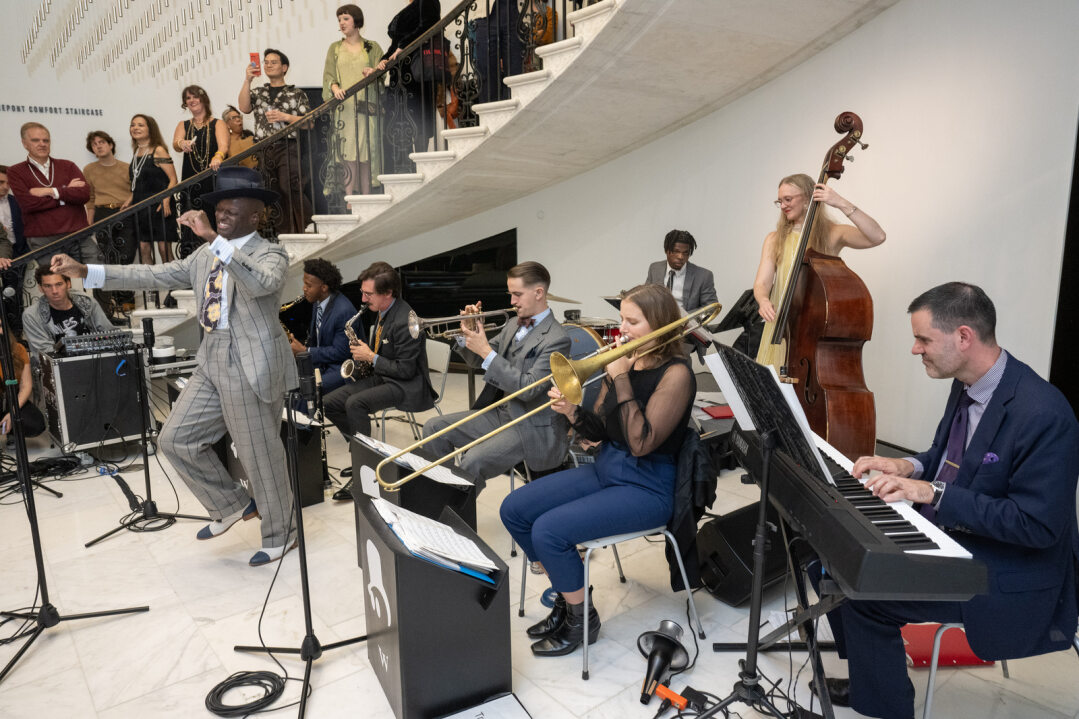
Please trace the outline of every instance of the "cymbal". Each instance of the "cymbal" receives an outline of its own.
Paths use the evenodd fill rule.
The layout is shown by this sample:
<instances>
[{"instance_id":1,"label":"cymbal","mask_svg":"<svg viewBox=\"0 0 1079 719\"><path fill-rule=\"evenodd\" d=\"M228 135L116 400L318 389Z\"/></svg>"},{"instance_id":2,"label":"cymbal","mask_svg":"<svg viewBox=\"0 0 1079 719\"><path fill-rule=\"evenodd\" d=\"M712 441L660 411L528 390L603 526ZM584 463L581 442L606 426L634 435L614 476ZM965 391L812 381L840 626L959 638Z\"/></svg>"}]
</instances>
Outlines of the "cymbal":
<instances>
[{"instance_id":1,"label":"cymbal","mask_svg":"<svg viewBox=\"0 0 1079 719\"><path fill-rule=\"evenodd\" d=\"M547 298L549 301L565 303L572 304L581 304L580 301L575 300L551 294L547 294Z\"/></svg>"}]
</instances>

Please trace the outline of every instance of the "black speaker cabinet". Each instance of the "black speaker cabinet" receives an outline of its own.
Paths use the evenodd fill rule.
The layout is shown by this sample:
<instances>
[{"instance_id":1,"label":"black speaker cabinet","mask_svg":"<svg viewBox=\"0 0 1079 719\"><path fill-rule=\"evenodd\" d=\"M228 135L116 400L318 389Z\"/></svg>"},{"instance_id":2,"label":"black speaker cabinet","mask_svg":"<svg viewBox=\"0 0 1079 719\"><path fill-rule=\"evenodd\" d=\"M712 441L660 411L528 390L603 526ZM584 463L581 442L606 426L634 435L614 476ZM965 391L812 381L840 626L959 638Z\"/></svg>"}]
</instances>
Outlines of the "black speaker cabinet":
<instances>
[{"instance_id":1,"label":"black speaker cabinet","mask_svg":"<svg viewBox=\"0 0 1079 719\"><path fill-rule=\"evenodd\" d=\"M753 560L753 546L759 501L717 518L711 519L699 528L697 538L697 547L702 582L709 592L721 601L731 606L739 606L750 600ZM775 508L769 505L766 516L771 527L767 535L768 545L765 553L764 582L766 587L782 578L786 569L786 555L781 537L778 532L779 520Z\"/></svg>"},{"instance_id":2,"label":"black speaker cabinet","mask_svg":"<svg viewBox=\"0 0 1079 719\"><path fill-rule=\"evenodd\" d=\"M137 383L141 381L148 392L148 380L137 377L137 358L135 353L143 349L120 352L107 352L69 357L54 357L45 353L40 364L42 393L49 434L66 451L74 451L138 439L141 435ZM152 419L146 416L147 433L153 429Z\"/></svg>"}]
</instances>

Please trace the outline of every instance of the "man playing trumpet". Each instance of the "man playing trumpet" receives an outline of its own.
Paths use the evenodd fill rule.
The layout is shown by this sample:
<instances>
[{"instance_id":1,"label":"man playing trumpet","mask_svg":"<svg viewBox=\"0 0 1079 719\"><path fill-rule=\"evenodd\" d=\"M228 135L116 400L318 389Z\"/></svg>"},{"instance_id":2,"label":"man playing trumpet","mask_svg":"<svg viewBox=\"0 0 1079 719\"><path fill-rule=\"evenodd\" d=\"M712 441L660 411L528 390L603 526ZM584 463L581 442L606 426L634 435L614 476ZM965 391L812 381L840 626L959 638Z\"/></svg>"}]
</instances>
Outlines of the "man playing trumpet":
<instances>
[{"instance_id":1,"label":"man playing trumpet","mask_svg":"<svg viewBox=\"0 0 1079 719\"><path fill-rule=\"evenodd\" d=\"M571 341L548 307L547 296L550 280L549 272L538 262L523 262L507 272L507 286L513 307L517 308L517 321L508 322L490 344L479 321L463 321L461 327L464 343L463 357L468 364L484 368L486 385L473 409L485 407L550 373L550 355L555 352L569 355ZM470 449L460 456L459 468L475 481L478 494L488 479L508 471L523 459L532 470L545 470L560 465L567 451L569 425L564 416L551 412L540 412L530 418ZM546 402L546 387L540 386L428 443L422 453L432 457L441 457ZM470 412L461 412L433 418L424 424L425 438L468 416ZM472 305L465 308L465 314L478 314L480 307Z\"/></svg>"},{"instance_id":2,"label":"man playing trumpet","mask_svg":"<svg viewBox=\"0 0 1079 719\"><path fill-rule=\"evenodd\" d=\"M371 435L371 413L392 407L405 411L418 412L432 408L436 395L430 383L424 336L412 338L407 321L412 308L400 297L401 285L399 275L387 262L375 262L360 274L362 299L368 309L379 314L371 346L361 340L351 346L351 357L356 364L369 362L372 372L354 382L348 381L324 398L325 415L342 433L346 440L355 433ZM333 496L334 500L350 500L351 480Z\"/></svg>"}]
</instances>

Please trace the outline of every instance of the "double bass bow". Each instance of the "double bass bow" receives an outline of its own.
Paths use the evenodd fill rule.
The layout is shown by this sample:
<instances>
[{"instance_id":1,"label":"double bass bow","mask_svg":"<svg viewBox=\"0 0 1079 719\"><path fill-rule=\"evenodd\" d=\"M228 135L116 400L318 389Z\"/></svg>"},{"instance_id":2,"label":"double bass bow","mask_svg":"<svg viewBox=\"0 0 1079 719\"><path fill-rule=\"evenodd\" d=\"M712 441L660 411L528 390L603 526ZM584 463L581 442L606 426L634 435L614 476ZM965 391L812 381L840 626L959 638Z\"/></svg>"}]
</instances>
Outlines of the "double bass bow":
<instances>
[{"instance_id":1,"label":"double bass bow","mask_svg":"<svg viewBox=\"0 0 1079 719\"><path fill-rule=\"evenodd\" d=\"M871 338L873 317L872 298L863 281L837 257L818 252L808 245L818 218L819 203L810 198L794 262L787 277L774 322L766 322L757 361L774 367L783 379L794 384L796 393L814 431L850 458L873 454L875 446L875 407L872 393L866 387L862 366L862 346ZM834 128L845 136L830 148L826 155L817 183L824 184L843 175L846 156L855 145L867 148L861 141L863 126L861 119L854 112L844 112L836 118Z\"/></svg>"}]
</instances>

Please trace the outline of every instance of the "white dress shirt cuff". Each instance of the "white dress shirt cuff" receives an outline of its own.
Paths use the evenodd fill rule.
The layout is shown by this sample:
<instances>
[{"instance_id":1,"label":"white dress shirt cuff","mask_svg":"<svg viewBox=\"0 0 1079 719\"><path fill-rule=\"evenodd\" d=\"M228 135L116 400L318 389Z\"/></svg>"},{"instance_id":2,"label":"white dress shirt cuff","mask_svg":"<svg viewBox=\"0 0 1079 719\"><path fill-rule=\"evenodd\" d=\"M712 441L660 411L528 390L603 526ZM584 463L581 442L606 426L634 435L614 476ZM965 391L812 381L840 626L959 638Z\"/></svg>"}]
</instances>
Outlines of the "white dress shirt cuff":
<instances>
[{"instance_id":1,"label":"white dress shirt cuff","mask_svg":"<svg viewBox=\"0 0 1079 719\"><path fill-rule=\"evenodd\" d=\"M55 188L50 188L52 192L53 198L60 201L60 197L58 188L53 187Z\"/></svg>"},{"instance_id":2,"label":"white dress shirt cuff","mask_svg":"<svg viewBox=\"0 0 1079 719\"><path fill-rule=\"evenodd\" d=\"M493 360L498 354L492 349L486 356L483 361L481 365L482 369L486 371L489 367Z\"/></svg>"},{"instance_id":3,"label":"white dress shirt cuff","mask_svg":"<svg viewBox=\"0 0 1079 719\"><path fill-rule=\"evenodd\" d=\"M916 458L912 457L907 457L903 459L905 459L913 464L914 468L911 478L916 479L922 479L924 472L924 467Z\"/></svg>"},{"instance_id":4,"label":"white dress shirt cuff","mask_svg":"<svg viewBox=\"0 0 1079 719\"><path fill-rule=\"evenodd\" d=\"M105 272L104 265L98 264L87 264L87 275L83 282L83 286L88 289L98 289L103 287L105 280Z\"/></svg>"},{"instance_id":5,"label":"white dress shirt cuff","mask_svg":"<svg viewBox=\"0 0 1079 719\"><path fill-rule=\"evenodd\" d=\"M233 255L234 249L233 245L219 234L211 244L210 248L214 255L224 264L229 264Z\"/></svg>"}]
</instances>

